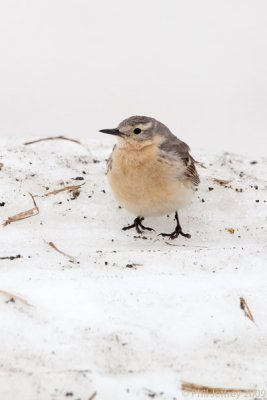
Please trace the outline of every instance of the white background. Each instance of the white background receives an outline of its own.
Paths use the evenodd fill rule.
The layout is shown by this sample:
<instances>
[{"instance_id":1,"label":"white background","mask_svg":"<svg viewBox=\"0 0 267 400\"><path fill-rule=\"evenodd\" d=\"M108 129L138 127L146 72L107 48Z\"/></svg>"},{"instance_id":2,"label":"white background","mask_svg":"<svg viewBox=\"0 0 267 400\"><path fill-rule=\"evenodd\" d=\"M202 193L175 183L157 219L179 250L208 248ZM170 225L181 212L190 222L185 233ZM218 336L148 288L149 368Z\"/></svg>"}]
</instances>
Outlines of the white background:
<instances>
[{"instance_id":1,"label":"white background","mask_svg":"<svg viewBox=\"0 0 267 400\"><path fill-rule=\"evenodd\" d=\"M0 135L20 138L64 134L74 137L85 136L105 139L97 130L103 128L112 128L125 117L136 114L153 116L165 123L177 135L189 143L193 149L201 147L210 151L230 151L248 154L252 157L267 154L267 1L263 0L115 0L51 0L0 1Z\"/></svg>"}]
</instances>

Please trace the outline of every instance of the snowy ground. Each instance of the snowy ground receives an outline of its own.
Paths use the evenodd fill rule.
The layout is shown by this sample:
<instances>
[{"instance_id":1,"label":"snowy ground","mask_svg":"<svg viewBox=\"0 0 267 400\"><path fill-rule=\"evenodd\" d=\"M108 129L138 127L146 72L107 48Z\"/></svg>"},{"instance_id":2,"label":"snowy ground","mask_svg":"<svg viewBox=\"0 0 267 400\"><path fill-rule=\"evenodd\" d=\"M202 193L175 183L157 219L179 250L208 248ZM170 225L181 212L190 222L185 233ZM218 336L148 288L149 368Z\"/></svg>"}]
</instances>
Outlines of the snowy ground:
<instances>
[{"instance_id":1,"label":"snowy ground","mask_svg":"<svg viewBox=\"0 0 267 400\"><path fill-rule=\"evenodd\" d=\"M78 144L62 141L43 142L25 146L21 143L1 140L0 162L4 164L1 171L0 212L2 224L8 217L34 207L29 192L34 195L40 212L35 216L0 228L0 257L21 256L13 260L0 258L0 311L1 319L0 342L0 400L45 400L54 399L87 400L91 397L100 400L156 399L169 400L198 397L200 395L181 391L181 383L185 381L210 386L264 390L251 398L267 398L267 159L247 159L233 154L211 155L194 151L194 156L206 165L207 169L199 168L202 183L191 206L180 213L183 229L193 235L191 241L182 237L170 243L152 232L140 238L132 231L122 232L120 228L132 221L132 216L118 206L112 198L104 173L106 159L112 147L111 140L101 136L98 142L85 142L92 154ZM173 216L145 221L147 225L155 228L157 232L168 232L174 228ZM45 197L40 197L49 191L83 183L78 198L66 191ZM239 300L242 295L245 299L255 319L254 324L240 308ZM62 251L74 257L74 262L49 246L47 242L52 242ZM222 186L214 182L212 178L229 179L232 183ZM227 228L235 228L233 234Z\"/></svg>"}]
</instances>

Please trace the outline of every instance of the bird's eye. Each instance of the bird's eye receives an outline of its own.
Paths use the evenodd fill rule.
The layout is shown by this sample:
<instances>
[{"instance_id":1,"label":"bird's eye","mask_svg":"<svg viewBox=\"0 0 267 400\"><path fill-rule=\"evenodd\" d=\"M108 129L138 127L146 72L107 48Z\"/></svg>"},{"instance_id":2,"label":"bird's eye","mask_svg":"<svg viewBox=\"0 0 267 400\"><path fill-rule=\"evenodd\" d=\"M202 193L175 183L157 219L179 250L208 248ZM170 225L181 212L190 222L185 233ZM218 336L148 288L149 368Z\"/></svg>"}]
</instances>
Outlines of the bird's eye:
<instances>
[{"instance_id":1,"label":"bird's eye","mask_svg":"<svg viewBox=\"0 0 267 400\"><path fill-rule=\"evenodd\" d=\"M141 129L140 128L136 128L132 131L136 134L140 134L141 133Z\"/></svg>"}]
</instances>

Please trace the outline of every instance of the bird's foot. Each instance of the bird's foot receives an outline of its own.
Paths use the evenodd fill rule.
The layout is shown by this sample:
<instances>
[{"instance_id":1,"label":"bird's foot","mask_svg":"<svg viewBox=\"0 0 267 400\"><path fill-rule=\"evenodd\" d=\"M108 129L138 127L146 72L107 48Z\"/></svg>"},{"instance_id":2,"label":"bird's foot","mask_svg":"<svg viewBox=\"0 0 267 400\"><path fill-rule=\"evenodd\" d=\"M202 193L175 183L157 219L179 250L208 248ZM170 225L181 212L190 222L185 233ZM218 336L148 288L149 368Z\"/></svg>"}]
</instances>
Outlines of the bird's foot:
<instances>
[{"instance_id":1,"label":"bird's foot","mask_svg":"<svg viewBox=\"0 0 267 400\"><path fill-rule=\"evenodd\" d=\"M189 234L187 234L178 229L175 229L175 231L169 234L167 233L160 233L159 236L167 237L172 240L176 238L180 235L185 237L189 239L190 237L191 239L191 235Z\"/></svg>"},{"instance_id":2,"label":"bird's foot","mask_svg":"<svg viewBox=\"0 0 267 400\"><path fill-rule=\"evenodd\" d=\"M145 219L142 217L138 217L134 220L133 224L122 228L122 230L126 231L127 230L134 228L135 228L138 233L141 234L142 234L144 230L153 231L154 231L154 229L149 227L144 226L142 223L142 221Z\"/></svg>"},{"instance_id":3,"label":"bird's foot","mask_svg":"<svg viewBox=\"0 0 267 400\"><path fill-rule=\"evenodd\" d=\"M175 230L171 233L170 234L166 233L160 233L159 236L168 237L173 240L174 239L178 237L180 235L189 239L192 236L189 234L187 234L183 232L179 221L178 213L176 211L175 215L175 219L177 224Z\"/></svg>"}]
</instances>

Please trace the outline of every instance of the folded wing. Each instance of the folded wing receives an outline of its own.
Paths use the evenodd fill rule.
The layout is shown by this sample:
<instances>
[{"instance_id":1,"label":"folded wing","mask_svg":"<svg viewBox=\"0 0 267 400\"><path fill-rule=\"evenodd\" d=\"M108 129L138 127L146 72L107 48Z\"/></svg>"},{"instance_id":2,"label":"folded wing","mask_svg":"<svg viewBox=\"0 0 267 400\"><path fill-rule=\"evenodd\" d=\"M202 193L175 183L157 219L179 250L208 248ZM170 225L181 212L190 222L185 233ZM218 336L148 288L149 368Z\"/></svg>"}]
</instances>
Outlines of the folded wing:
<instances>
[{"instance_id":1,"label":"folded wing","mask_svg":"<svg viewBox=\"0 0 267 400\"><path fill-rule=\"evenodd\" d=\"M189 179L191 183L196 187L200 182L199 176L195 166L196 162L190 154L190 147L186 143L182 141L172 134L169 134L160 146L160 152L163 157L167 159L177 159L177 161L182 161L185 167L184 174L185 179Z\"/></svg>"}]
</instances>

